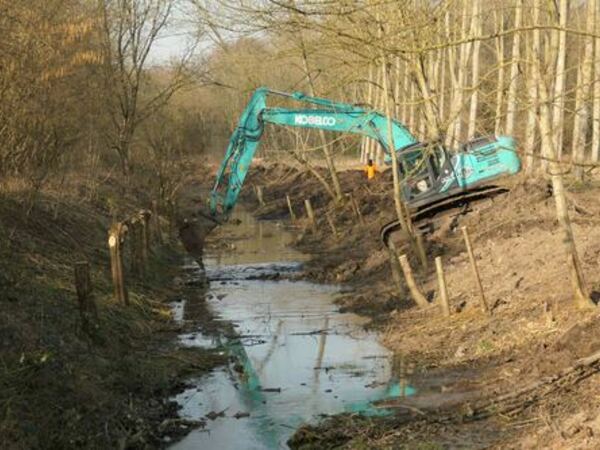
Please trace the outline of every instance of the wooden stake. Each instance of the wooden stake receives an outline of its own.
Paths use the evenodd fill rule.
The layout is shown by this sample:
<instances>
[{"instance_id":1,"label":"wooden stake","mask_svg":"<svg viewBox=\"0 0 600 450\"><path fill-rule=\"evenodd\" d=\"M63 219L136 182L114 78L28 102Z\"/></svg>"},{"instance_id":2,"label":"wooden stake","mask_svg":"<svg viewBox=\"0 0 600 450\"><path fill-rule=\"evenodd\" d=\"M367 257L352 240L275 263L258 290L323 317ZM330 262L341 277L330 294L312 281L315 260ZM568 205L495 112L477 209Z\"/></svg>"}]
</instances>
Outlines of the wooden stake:
<instances>
[{"instance_id":1,"label":"wooden stake","mask_svg":"<svg viewBox=\"0 0 600 450\"><path fill-rule=\"evenodd\" d=\"M424 245L422 233L416 232L415 235L417 251L419 258L421 264L424 269L428 269L428 264L427 257Z\"/></svg>"},{"instance_id":2,"label":"wooden stake","mask_svg":"<svg viewBox=\"0 0 600 450\"><path fill-rule=\"evenodd\" d=\"M334 236L337 240L338 234L338 232L334 222L329 211L327 212L326 213L326 218Z\"/></svg>"},{"instance_id":3,"label":"wooden stake","mask_svg":"<svg viewBox=\"0 0 600 450\"><path fill-rule=\"evenodd\" d=\"M92 326L92 322L98 318L96 305L93 298L89 264L86 260L82 262L77 262L74 267L74 271L75 283L82 326L83 332L90 333Z\"/></svg>"},{"instance_id":4,"label":"wooden stake","mask_svg":"<svg viewBox=\"0 0 600 450\"><path fill-rule=\"evenodd\" d=\"M448 296L447 287L443 270L442 260L441 257L436 257L435 261L438 283L439 296L441 311L445 317L449 317L450 315L449 301Z\"/></svg>"},{"instance_id":5,"label":"wooden stake","mask_svg":"<svg viewBox=\"0 0 600 450\"><path fill-rule=\"evenodd\" d=\"M286 198L290 216L291 221L294 222L297 220L296 215L293 209L291 200L289 196L289 195L286 194Z\"/></svg>"},{"instance_id":6,"label":"wooden stake","mask_svg":"<svg viewBox=\"0 0 600 450\"><path fill-rule=\"evenodd\" d=\"M463 234L472 269L475 278L477 283L480 295L480 304L482 309L486 314L490 314L489 306L488 306L483 287L474 255L470 238L466 225L461 228Z\"/></svg>"},{"instance_id":7,"label":"wooden stake","mask_svg":"<svg viewBox=\"0 0 600 450\"><path fill-rule=\"evenodd\" d=\"M256 186L255 190L260 207L265 206L265 204L263 194L263 190L262 186Z\"/></svg>"},{"instance_id":8,"label":"wooden stake","mask_svg":"<svg viewBox=\"0 0 600 450\"><path fill-rule=\"evenodd\" d=\"M113 282L115 299L120 303L127 305L129 304L128 294L124 279L122 253L121 250L123 230L125 228L122 223L115 223L111 228L109 232L108 244L110 253L111 263L111 270Z\"/></svg>"},{"instance_id":9,"label":"wooden stake","mask_svg":"<svg viewBox=\"0 0 600 450\"><path fill-rule=\"evenodd\" d=\"M409 263L406 255L399 256L399 262L405 277L406 283L409 289L411 296L417 305L422 308L429 306L429 303L425 297L421 292L418 287L415 280Z\"/></svg>"},{"instance_id":10,"label":"wooden stake","mask_svg":"<svg viewBox=\"0 0 600 450\"><path fill-rule=\"evenodd\" d=\"M392 240L388 238L387 250L388 248L388 254L390 259L390 263L392 274L393 279L397 289L399 297L403 297L405 294L405 288L402 282L401 272L401 268L399 264L396 246Z\"/></svg>"},{"instance_id":11,"label":"wooden stake","mask_svg":"<svg viewBox=\"0 0 600 450\"><path fill-rule=\"evenodd\" d=\"M316 233L316 221L313 208L310 199L305 199L305 207L308 219L309 219L313 233Z\"/></svg>"}]
</instances>

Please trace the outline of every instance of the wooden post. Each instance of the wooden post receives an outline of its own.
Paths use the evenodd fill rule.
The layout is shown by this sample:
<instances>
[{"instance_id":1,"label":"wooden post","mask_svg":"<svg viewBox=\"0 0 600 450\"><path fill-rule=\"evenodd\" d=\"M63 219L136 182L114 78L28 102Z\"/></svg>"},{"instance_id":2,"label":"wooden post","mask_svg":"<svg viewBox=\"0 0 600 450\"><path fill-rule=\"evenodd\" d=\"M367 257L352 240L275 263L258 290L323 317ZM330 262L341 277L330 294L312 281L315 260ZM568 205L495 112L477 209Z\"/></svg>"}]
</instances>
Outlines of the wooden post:
<instances>
[{"instance_id":1,"label":"wooden post","mask_svg":"<svg viewBox=\"0 0 600 450\"><path fill-rule=\"evenodd\" d=\"M89 264L87 261L84 261L75 263L74 270L75 284L82 326L83 331L89 334L94 324L92 322L97 320L98 317L96 305L93 298Z\"/></svg>"},{"instance_id":2,"label":"wooden post","mask_svg":"<svg viewBox=\"0 0 600 450\"><path fill-rule=\"evenodd\" d=\"M295 213L293 209L291 200L289 196L289 195L286 194L286 198L290 216L291 221L295 222L297 219Z\"/></svg>"},{"instance_id":3,"label":"wooden post","mask_svg":"<svg viewBox=\"0 0 600 450\"><path fill-rule=\"evenodd\" d=\"M310 223L313 233L316 233L317 229L316 228L316 221L313 208L310 199L305 199L305 205L306 213Z\"/></svg>"},{"instance_id":4,"label":"wooden post","mask_svg":"<svg viewBox=\"0 0 600 450\"><path fill-rule=\"evenodd\" d=\"M123 270L122 247L122 236L124 232L124 227L122 223L116 223L110 228L108 242L111 261L111 270L113 282L115 299L119 302L128 305L129 301Z\"/></svg>"},{"instance_id":5,"label":"wooden post","mask_svg":"<svg viewBox=\"0 0 600 450\"><path fill-rule=\"evenodd\" d=\"M406 283L408 287L412 297L419 307L424 308L430 305L425 297L420 291L417 285L413 275L412 270L409 263L406 255L399 256L399 262L405 277Z\"/></svg>"},{"instance_id":6,"label":"wooden post","mask_svg":"<svg viewBox=\"0 0 600 450\"><path fill-rule=\"evenodd\" d=\"M406 294L404 286L402 282L401 272L401 268L399 264L396 246L392 240L388 238L387 248L390 260L390 264L392 273L392 277L397 288L398 294L401 298Z\"/></svg>"},{"instance_id":7,"label":"wooden post","mask_svg":"<svg viewBox=\"0 0 600 450\"><path fill-rule=\"evenodd\" d=\"M162 246L163 243L163 239L159 213L158 210L158 203L155 199L152 202L152 214L153 234L155 242Z\"/></svg>"},{"instance_id":8,"label":"wooden post","mask_svg":"<svg viewBox=\"0 0 600 450\"><path fill-rule=\"evenodd\" d=\"M449 317L450 315L449 301L448 296L447 287L443 270L442 260L441 257L436 257L435 262L438 284L439 298L441 310L444 316Z\"/></svg>"},{"instance_id":9,"label":"wooden post","mask_svg":"<svg viewBox=\"0 0 600 450\"><path fill-rule=\"evenodd\" d=\"M142 262L144 266L147 266L149 260L150 248L150 230L149 223L150 225L151 212L147 210L142 210L139 212L141 249Z\"/></svg>"},{"instance_id":10,"label":"wooden post","mask_svg":"<svg viewBox=\"0 0 600 450\"><path fill-rule=\"evenodd\" d=\"M461 228L463 234L472 269L475 278L477 283L480 295L480 304L482 309L486 314L490 314L489 307L486 300L484 291L483 287L474 255L470 238L466 225Z\"/></svg>"},{"instance_id":11,"label":"wooden post","mask_svg":"<svg viewBox=\"0 0 600 450\"><path fill-rule=\"evenodd\" d=\"M259 202L259 204L261 207L266 205L265 204L263 194L263 187L261 186L256 186L255 189L256 195Z\"/></svg>"},{"instance_id":12,"label":"wooden post","mask_svg":"<svg viewBox=\"0 0 600 450\"><path fill-rule=\"evenodd\" d=\"M415 238L418 256L421 264L424 269L428 269L428 264L427 257L423 240L423 236L421 233L417 232L415 234Z\"/></svg>"},{"instance_id":13,"label":"wooden post","mask_svg":"<svg viewBox=\"0 0 600 450\"><path fill-rule=\"evenodd\" d=\"M329 211L327 211L326 214L326 218L334 236L337 240L338 234L338 232L334 222Z\"/></svg>"}]
</instances>

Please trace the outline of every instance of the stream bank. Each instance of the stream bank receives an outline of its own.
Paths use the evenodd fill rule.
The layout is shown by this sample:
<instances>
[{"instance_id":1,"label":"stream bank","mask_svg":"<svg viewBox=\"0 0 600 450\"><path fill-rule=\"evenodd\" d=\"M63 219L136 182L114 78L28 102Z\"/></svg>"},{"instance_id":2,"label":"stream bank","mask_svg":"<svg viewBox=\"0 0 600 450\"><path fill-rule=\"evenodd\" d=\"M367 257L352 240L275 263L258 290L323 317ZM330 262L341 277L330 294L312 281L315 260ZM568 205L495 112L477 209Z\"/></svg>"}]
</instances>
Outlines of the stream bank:
<instances>
[{"instance_id":1,"label":"stream bank","mask_svg":"<svg viewBox=\"0 0 600 450\"><path fill-rule=\"evenodd\" d=\"M351 193L361 209L365 224L359 221L348 204L335 206L312 175L292 165L278 164L256 164L246 183L263 187L264 206L259 205L251 189L245 191L244 200L255 209L257 217L286 219L290 217L285 195L289 195L303 233L294 246L313 256L305 265L305 279L346 284L353 289L337 299L343 310L354 311L371 318L370 326L383 332L384 343L397 356L402 355L426 371L457 372L476 370L476 375L462 380L473 384L485 403L510 398L514 406L510 414L474 414L480 403L462 398L421 409L409 398L396 405L401 417L396 421L342 416L302 430L296 445L316 448L394 447L409 442L453 447L462 440L477 446L504 448L519 445L533 447L595 446L600 435L600 409L584 399L600 394L594 381L597 365L585 368L586 376L574 379L561 375L581 365L585 358L600 350L600 317L595 309L579 310L573 304L570 284L561 251L561 236L558 232L551 190L545 180L514 177L503 183L509 193L462 210L425 241L430 266L423 270L400 238L397 242L398 252L407 252L418 282L432 305L418 310L409 298L398 295L392 282L388 256L379 241L379 227L393 218L390 171L380 174L374 182L367 182L359 169L338 172L344 190ZM600 298L600 277L597 266L600 255L600 181L591 179L585 183L569 183L570 215L592 299ZM459 227L467 225L470 229L480 274L493 314L489 317L479 311L478 292ZM435 304L437 287L432 261L436 255L443 259L450 296L451 318L444 318ZM304 216L304 199L311 199L317 218L317 233L312 233ZM334 236L326 219L327 210L335 220L339 237ZM457 387L448 385L442 390L451 394ZM495 432L482 435L478 431L491 429Z\"/></svg>"},{"instance_id":2,"label":"stream bank","mask_svg":"<svg viewBox=\"0 0 600 450\"><path fill-rule=\"evenodd\" d=\"M165 244L153 246L146 277L128 277L130 305L126 306L114 301L106 234L115 215L123 218L151 203L145 193L123 189L121 177L99 174L102 181L93 195L88 191L89 185L71 177L54 189L50 186L39 192L29 211L23 210L30 193L16 190L0 192L0 448L15 449L60 448L159 448L164 445L163 436L175 436L190 427L178 419L176 405L169 397L183 388L185 381L194 374L204 373L223 362L223 358L211 350L179 348L174 342L182 329L172 323L169 303L187 295L186 286L176 282L181 276L181 265L184 252L174 236L165 236ZM83 329L73 278L73 266L82 260L89 263L93 298L99 314L92 327Z\"/></svg>"}]
</instances>

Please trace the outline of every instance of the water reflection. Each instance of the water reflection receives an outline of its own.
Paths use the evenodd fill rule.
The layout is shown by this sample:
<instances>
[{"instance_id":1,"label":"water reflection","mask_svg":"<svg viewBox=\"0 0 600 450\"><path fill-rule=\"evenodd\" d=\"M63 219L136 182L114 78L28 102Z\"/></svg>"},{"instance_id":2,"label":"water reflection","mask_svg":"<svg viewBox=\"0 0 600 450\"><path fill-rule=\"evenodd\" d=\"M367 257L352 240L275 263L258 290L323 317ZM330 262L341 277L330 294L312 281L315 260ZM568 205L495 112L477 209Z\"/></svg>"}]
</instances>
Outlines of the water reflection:
<instances>
[{"instance_id":1,"label":"water reflection","mask_svg":"<svg viewBox=\"0 0 600 450\"><path fill-rule=\"evenodd\" d=\"M176 398L183 405L182 416L198 419L208 416L206 428L192 433L172 448L179 449L268 449L287 448L285 443L299 425L326 415L347 411L381 415L383 410L374 408L370 402L392 396L411 395L414 391L405 383L400 384L392 379L392 364L390 352L380 345L375 334L363 331L364 319L352 314L340 314L333 303L339 288L302 281L277 281L256 279L254 275L267 274L271 271L298 270L294 262L303 260L304 256L287 247L293 236L276 224L257 222L249 215L241 213L236 217L242 222L237 226L226 226L227 237L235 239L235 248L208 255L206 259L207 272L213 281L210 288L210 307L219 317L235 324L239 338L220 342L235 359L231 366L198 380L195 386Z\"/></svg>"}]
</instances>

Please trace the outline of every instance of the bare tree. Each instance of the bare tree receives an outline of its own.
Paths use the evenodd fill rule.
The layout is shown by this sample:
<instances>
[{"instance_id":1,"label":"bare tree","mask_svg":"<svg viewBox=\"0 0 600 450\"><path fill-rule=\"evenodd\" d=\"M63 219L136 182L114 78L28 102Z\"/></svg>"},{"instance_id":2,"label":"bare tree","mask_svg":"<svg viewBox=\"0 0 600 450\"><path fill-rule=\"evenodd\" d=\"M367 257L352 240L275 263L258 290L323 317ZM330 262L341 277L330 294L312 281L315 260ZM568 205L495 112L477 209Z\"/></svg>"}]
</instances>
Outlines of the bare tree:
<instances>
[{"instance_id":1,"label":"bare tree","mask_svg":"<svg viewBox=\"0 0 600 450\"><path fill-rule=\"evenodd\" d=\"M324 131L320 128L319 133L326 162L330 177L332 181L334 194L333 199L339 203L343 200L343 194L332 154L332 150L328 142ZM315 84L312 73L309 66L305 42L302 32L300 30L299 42L303 67L308 85L309 89L309 94L314 97L316 96Z\"/></svg>"},{"instance_id":2,"label":"bare tree","mask_svg":"<svg viewBox=\"0 0 600 450\"><path fill-rule=\"evenodd\" d=\"M173 12L174 0L101 0L100 4L103 23L103 50L105 54L104 77L109 112L111 116L112 128L109 138L111 147L116 151L120 159L123 175L131 174L131 147L136 130L141 123L169 100L174 93L190 80L186 75L186 65L192 52L188 51L183 57L170 71L170 80L158 87L154 93L148 94L149 79L146 70L150 53L161 33L167 26Z\"/></svg>"},{"instance_id":3,"label":"bare tree","mask_svg":"<svg viewBox=\"0 0 600 450\"><path fill-rule=\"evenodd\" d=\"M539 30L534 28L533 47L532 52L534 57L533 61L535 82L539 87L540 107L539 125L544 155L550 159L549 165L558 222L564 236L563 241L568 266L571 272L571 278L575 299L578 305L582 307L593 305L586 290L582 267L579 260L571 225L563 180L557 157L556 145L551 126L550 99L546 85L541 74L541 62L542 56L540 46ZM534 27L539 24L539 14L540 0L534 0Z\"/></svg>"}]
</instances>

